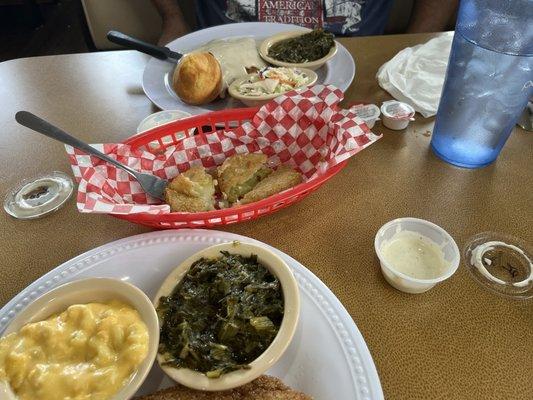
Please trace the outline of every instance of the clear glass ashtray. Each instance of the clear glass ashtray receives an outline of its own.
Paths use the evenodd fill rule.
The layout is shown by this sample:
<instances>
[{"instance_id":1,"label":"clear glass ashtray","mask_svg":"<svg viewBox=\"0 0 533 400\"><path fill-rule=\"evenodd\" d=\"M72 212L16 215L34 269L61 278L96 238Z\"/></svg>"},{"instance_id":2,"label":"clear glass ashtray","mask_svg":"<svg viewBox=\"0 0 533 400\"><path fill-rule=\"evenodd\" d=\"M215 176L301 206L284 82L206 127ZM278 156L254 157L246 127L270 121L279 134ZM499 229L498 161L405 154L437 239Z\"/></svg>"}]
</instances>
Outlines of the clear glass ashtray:
<instances>
[{"instance_id":1,"label":"clear glass ashtray","mask_svg":"<svg viewBox=\"0 0 533 400\"><path fill-rule=\"evenodd\" d=\"M8 192L4 201L4 209L10 215L18 219L33 219L42 217L59 209L70 197L73 191L73 181L67 174L58 171L54 171L29 179L25 179Z\"/></svg>"},{"instance_id":2,"label":"clear glass ashtray","mask_svg":"<svg viewBox=\"0 0 533 400\"><path fill-rule=\"evenodd\" d=\"M463 250L464 262L472 277L486 289L507 297L523 300L533 298L533 259L530 245L519 239L509 235L490 232L484 232L471 237Z\"/></svg>"}]
</instances>

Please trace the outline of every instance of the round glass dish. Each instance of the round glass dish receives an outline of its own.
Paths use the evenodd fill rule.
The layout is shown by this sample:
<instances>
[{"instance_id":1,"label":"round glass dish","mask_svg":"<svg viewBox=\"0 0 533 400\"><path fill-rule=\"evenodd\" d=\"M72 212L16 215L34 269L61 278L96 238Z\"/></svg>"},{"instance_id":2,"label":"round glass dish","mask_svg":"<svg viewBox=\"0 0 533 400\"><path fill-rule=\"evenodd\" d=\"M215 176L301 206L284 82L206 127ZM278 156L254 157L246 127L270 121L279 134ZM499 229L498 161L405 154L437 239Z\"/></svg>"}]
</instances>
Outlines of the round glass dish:
<instances>
[{"instance_id":1,"label":"round glass dish","mask_svg":"<svg viewBox=\"0 0 533 400\"><path fill-rule=\"evenodd\" d=\"M59 171L55 171L24 180L9 191L6 196L4 202L4 209L10 215L18 219L33 219L40 218L60 208L70 197L73 191L73 180L66 174Z\"/></svg>"},{"instance_id":2,"label":"round glass dish","mask_svg":"<svg viewBox=\"0 0 533 400\"><path fill-rule=\"evenodd\" d=\"M533 298L533 254L530 245L519 239L510 235L491 232L484 232L471 237L468 241L463 251L465 265L473 279L485 288L502 296L521 300Z\"/></svg>"}]
</instances>

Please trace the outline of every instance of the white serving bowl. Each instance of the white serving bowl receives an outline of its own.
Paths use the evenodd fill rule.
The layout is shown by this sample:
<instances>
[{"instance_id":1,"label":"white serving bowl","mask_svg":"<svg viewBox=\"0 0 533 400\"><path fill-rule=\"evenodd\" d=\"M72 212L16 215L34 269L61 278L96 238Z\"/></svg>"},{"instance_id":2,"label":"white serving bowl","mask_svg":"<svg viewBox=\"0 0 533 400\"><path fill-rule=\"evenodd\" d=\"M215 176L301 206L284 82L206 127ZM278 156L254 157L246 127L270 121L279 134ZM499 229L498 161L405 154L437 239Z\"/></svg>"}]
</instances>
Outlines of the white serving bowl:
<instances>
[{"instance_id":1,"label":"white serving bowl","mask_svg":"<svg viewBox=\"0 0 533 400\"><path fill-rule=\"evenodd\" d=\"M285 32L274 35L264 40L259 47L259 52L262 58L270 64L285 67L306 68L311 70L315 70L323 66L328 61L335 56L338 47L336 43L324 57L316 60L303 63L290 63L277 60L268 55L269 48L274 44L282 40L299 36L312 31L310 29L304 30Z\"/></svg>"},{"instance_id":2,"label":"white serving bowl","mask_svg":"<svg viewBox=\"0 0 533 400\"><path fill-rule=\"evenodd\" d=\"M252 96L244 95L238 92L237 87L256 73L252 73L237 79L229 86L228 91L231 97L241 101L241 102L250 107L259 107L267 103L271 100L279 96L283 95L283 93L279 93L257 96ZM309 86L315 84L318 78L317 74L313 71L309 69L303 68L296 68L305 73L309 77L309 81L303 85L293 88L298 89Z\"/></svg>"},{"instance_id":3,"label":"white serving bowl","mask_svg":"<svg viewBox=\"0 0 533 400\"><path fill-rule=\"evenodd\" d=\"M457 245L452 237L442 228L428 221L415 218L398 218L387 223L380 228L376 234L374 244L376 253L380 261L382 273L389 284L401 291L409 293L422 293L432 288L438 283L447 279L455 273L459 265L460 257L460 253ZM448 266L441 276L433 279L417 279L395 270L393 266L384 259L382 255L382 248L385 242L389 240L397 233L403 231L409 231L417 233L431 240L441 248L444 254L444 258Z\"/></svg>"},{"instance_id":4,"label":"white serving bowl","mask_svg":"<svg viewBox=\"0 0 533 400\"><path fill-rule=\"evenodd\" d=\"M164 372L177 382L183 385L197 390L214 391L228 390L245 384L257 378L276 363L291 342L297 326L300 308L300 302L298 286L290 268L281 258L271 251L262 246L239 242L232 242L209 247L189 257L168 275L154 299L154 304L157 308L160 297L169 295L175 287L184 277L194 262L203 257L208 258L213 258L221 256L220 251L227 251L233 254L237 254L246 256L257 255L259 262L278 278L282 288L284 303L284 316L278 333L268 348L256 359L250 363L250 369L237 370L222 375L218 378L208 378L205 374L185 368L176 368L163 365L164 359L159 353L156 358Z\"/></svg>"},{"instance_id":5,"label":"white serving bowl","mask_svg":"<svg viewBox=\"0 0 533 400\"><path fill-rule=\"evenodd\" d=\"M128 400L134 395L145 379L149 372L156 357L159 340L159 328L157 314L149 298L138 288L130 284L117 279L103 278L89 278L75 281L62 285L48 292L34 301L14 318L5 330L4 335L19 331L26 324L43 320L54 314L60 313L73 304L84 304L92 302L105 302L113 300L123 301L138 311L141 318L147 326L149 337L148 354L136 371L122 389L113 396L111 400ZM17 400L18 398L13 392L8 382L0 380L0 400Z\"/></svg>"}]
</instances>

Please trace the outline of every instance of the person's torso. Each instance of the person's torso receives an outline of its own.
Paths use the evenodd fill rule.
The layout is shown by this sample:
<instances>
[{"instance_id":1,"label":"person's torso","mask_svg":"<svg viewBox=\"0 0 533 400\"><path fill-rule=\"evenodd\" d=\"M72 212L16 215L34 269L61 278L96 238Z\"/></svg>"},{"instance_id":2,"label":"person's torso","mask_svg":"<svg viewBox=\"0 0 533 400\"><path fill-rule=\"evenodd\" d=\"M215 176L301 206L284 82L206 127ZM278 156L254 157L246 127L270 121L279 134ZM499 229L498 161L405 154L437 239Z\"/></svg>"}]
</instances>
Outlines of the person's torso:
<instances>
[{"instance_id":1,"label":"person's torso","mask_svg":"<svg viewBox=\"0 0 533 400\"><path fill-rule=\"evenodd\" d=\"M391 0L196 0L196 8L198 23L200 28L227 23L256 21L281 23L298 25L310 28L321 27L337 35L358 36L382 34L387 22L392 2Z\"/></svg>"}]
</instances>

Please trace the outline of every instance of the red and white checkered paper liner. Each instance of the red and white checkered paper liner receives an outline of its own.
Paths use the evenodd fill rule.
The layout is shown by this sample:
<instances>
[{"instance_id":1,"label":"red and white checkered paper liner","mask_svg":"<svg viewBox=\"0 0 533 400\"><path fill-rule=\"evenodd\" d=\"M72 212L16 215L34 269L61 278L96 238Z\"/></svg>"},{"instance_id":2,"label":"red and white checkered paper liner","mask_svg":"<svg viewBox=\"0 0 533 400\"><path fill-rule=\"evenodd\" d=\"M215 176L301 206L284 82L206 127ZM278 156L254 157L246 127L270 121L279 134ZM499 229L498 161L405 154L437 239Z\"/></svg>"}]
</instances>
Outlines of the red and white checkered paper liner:
<instances>
[{"instance_id":1,"label":"red and white checkered paper liner","mask_svg":"<svg viewBox=\"0 0 533 400\"><path fill-rule=\"evenodd\" d=\"M261 108L250 122L230 131L221 131L186 138L176 145L167 147L163 153L155 154L145 150L135 150L124 144L98 144L92 146L136 170L153 174L166 179L171 179L195 165L202 165L207 168L218 166L228 157L237 153L251 153L260 152L266 154L273 165L289 165L301 172L307 181L365 148L379 138L371 132L364 122L351 111L339 109L337 105L343 98L343 93L333 86L316 85L309 88L294 91L273 100ZM156 214L170 213L169 206L145 194L138 183L124 171L66 145L73 172L78 182L77 208L82 212L121 214L143 213Z\"/></svg>"}]
</instances>

